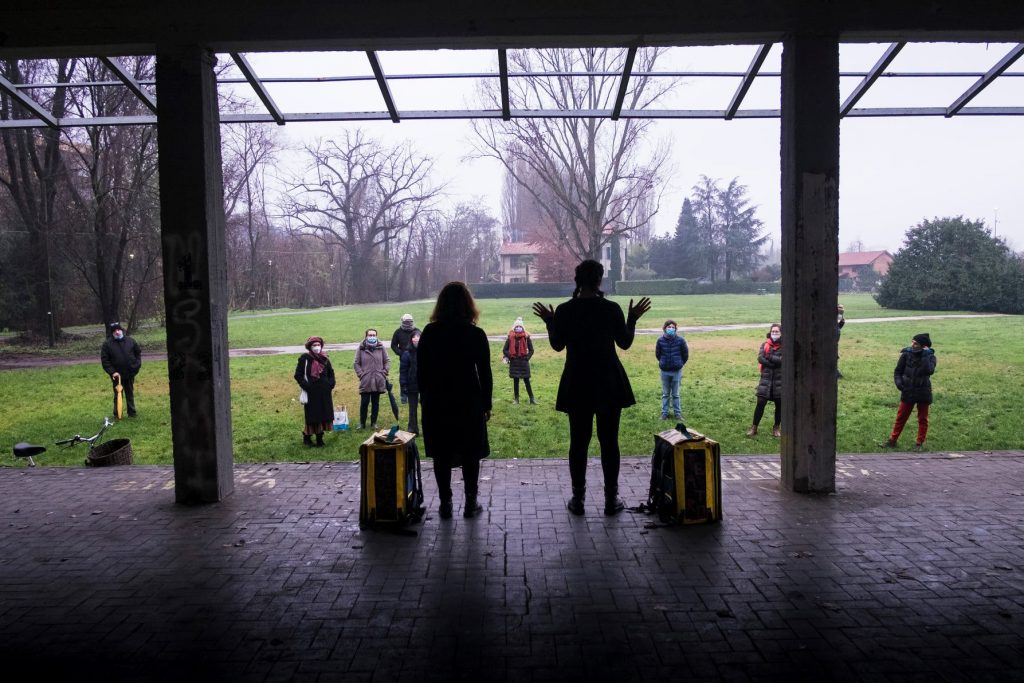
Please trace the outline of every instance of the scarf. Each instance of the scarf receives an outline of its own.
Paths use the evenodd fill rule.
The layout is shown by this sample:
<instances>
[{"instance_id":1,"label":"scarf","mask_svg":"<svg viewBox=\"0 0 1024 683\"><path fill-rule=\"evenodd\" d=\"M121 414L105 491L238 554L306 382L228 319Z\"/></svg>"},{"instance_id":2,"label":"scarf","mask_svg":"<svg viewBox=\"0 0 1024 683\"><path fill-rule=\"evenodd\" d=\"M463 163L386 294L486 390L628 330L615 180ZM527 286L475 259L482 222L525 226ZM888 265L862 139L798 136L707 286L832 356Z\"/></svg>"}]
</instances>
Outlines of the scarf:
<instances>
[{"instance_id":1,"label":"scarf","mask_svg":"<svg viewBox=\"0 0 1024 683\"><path fill-rule=\"evenodd\" d=\"M414 329L414 320L402 320L401 323L401 329L406 331L410 331Z\"/></svg>"},{"instance_id":2,"label":"scarf","mask_svg":"<svg viewBox=\"0 0 1024 683\"><path fill-rule=\"evenodd\" d=\"M527 332L518 333L513 331L509 333L509 357L512 358L526 357L528 354L528 347L527 342L529 335Z\"/></svg>"},{"instance_id":3,"label":"scarf","mask_svg":"<svg viewBox=\"0 0 1024 683\"><path fill-rule=\"evenodd\" d=\"M314 342L318 342L323 346L323 339L319 337L310 337L307 341L306 345L308 353L312 359L312 363L310 369L310 377L313 379L319 379L328 361L326 354L322 353L318 354L314 353L310 348Z\"/></svg>"},{"instance_id":4,"label":"scarf","mask_svg":"<svg viewBox=\"0 0 1024 683\"><path fill-rule=\"evenodd\" d=\"M781 347L781 342L774 342L769 339L764 342L763 349L764 353L766 356L779 351ZM763 370L763 365L759 362L759 372Z\"/></svg>"}]
</instances>

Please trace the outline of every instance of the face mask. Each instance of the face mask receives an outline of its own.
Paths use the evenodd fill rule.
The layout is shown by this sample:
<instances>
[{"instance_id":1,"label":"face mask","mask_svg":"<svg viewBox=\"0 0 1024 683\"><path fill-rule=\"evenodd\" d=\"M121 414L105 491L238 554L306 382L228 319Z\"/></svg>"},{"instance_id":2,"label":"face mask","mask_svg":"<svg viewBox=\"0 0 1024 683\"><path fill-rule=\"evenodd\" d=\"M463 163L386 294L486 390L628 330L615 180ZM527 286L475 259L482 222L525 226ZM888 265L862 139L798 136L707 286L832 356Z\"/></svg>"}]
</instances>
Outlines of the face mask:
<instances>
[{"instance_id":1,"label":"face mask","mask_svg":"<svg viewBox=\"0 0 1024 683\"><path fill-rule=\"evenodd\" d=\"M376 336L368 336L367 339L367 343L371 345L372 345L376 344L378 340Z\"/></svg>"},{"instance_id":2,"label":"face mask","mask_svg":"<svg viewBox=\"0 0 1024 683\"><path fill-rule=\"evenodd\" d=\"M676 329L671 327L665 329L665 334L670 337L675 335L676 333Z\"/></svg>"},{"instance_id":3,"label":"face mask","mask_svg":"<svg viewBox=\"0 0 1024 683\"><path fill-rule=\"evenodd\" d=\"M775 333L770 334L770 339L775 342L776 342L781 338L781 334Z\"/></svg>"},{"instance_id":4,"label":"face mask","mask_svg":"<svg viewBox=\"0 0 1024 683\"><path fill-rule=\"evenodd\" d=\"M313 344L311 347L311 351L315 354L319 354L320 353L322 348L321 345L317 344Z\"/></svg>"},{"instance_id":5,"label":"face mask","mask_svg":"<svg viewBox=\"0 0 1024 683\"><path fill-rule=\"evenodd\" d=\"M522 333L524 330L524 328L520 326L518 326L514 328L514 331L517 333Z\"/></svg>"},{"instance_id":6,"label":"face mask","mask_svg":"<svg viewBox=\"0 0 1024 683\"><path fill-rule=\"evenodd\" d=\"M113 337L117 340L122 340L124 336L123 332L118 331L114 333Z\"/></svg>"}]
</instances>

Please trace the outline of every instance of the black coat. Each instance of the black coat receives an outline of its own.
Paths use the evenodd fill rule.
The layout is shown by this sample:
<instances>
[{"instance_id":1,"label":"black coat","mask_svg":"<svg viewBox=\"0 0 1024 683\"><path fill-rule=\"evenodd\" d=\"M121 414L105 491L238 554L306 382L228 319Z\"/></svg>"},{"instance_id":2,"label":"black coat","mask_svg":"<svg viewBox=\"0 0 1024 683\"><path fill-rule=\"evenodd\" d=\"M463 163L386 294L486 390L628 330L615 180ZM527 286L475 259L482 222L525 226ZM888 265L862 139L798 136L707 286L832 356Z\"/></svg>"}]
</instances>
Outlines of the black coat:
<instances>
[{"instance_id":1,"label":"black coat","mask_svg":"<svg viewBox=\"0 0 1024 683\"><path fill-rule=\"evenodd\" d=\"M400 360L400 384L404 392L409 393L419 393L418 376L418 351L417 347L411 347L402 352Z\"/></svg>"},{"instance_id":2,"label":"black coat","mask_svg":"<svg viewBox=\"0 0 1024 683\"><path fill-rule=\"evenodd\" d=\"M761 365L760 379L756 391L756 397L770 400L780 400L782 396L782 352L781 348L777 351L769 351L769 343L764 341L759 349L758 356L758 361Z\"/></svg>"},{"instance_id":3,"label":"black coat","mask_svg":"<svg viewBox=\"0 0 1024 683\"><path fill-rule=\"evenodd\" d=\"M502 352L504 358L508 359L509 373L509 378L528 379L531 377L531 373L529 361L532 357L534 353L534 347L532 343L532 339L528 336L526 337L527 347L527 356L512 357L509 355L511 340L511 335L506 340Z\"/></svg>"},{"instance_id":4,"label":"black coat","mask_svg":"<svg viewBox=\"0 0 1024 683\"><path fill-rule=\"evenodd\" d=\"M485 413L491 412L493 387L489 343L483 330L469 323L436 322L427 325L422 334L417 350L418 380L422 410L421 425L426 457L458 467L466 459L488 457L489 448Z\"/></svg>"},{"instance_id":5,"label":"black coat","mask_svg":"<svg viewBox=\"0 0 1024 683\"><path fill-rule=\"evenodd\" d=\"M142 364L140 348L136 341L127 335L119 341L110 336L101 347L101 363L105 372L110 375L116 372L129 377L133 377L138 374Z\"/></svg>"},{"instance_id":6,"label":"black coat","mask_svg":"<svg viewBox=\"0 0 1024 683\"><path fill-rule=\"evenodd\" d=\"M400 358L403 351L411 347L411 338L417 334L421 334L421 330L415 327L410 330L406 330L399 326L393 334L390 344L390 349Z\"/></svg>"},{"instance_id":7,"label":"black coat","mask_svg":"<svg viewBox=\"0 0 1024 683\"><path fill-rule=\"evenodd\" d=\"M335 386L335 372L328 358L319 378L314 380L309 374L313 358L309 353L304 353L299 357L294 377L299 386L307 391L308 397L308 402L304 407L305 424L319 424L332 422L334 417L332 397L331 393Z\"/></svg>"},{"instance_id":8,"label":"black coat","mask_svg":"<svg viewBox=\"0 0 1024 683\"><path fill-rule=\"evenodd\" d=\"M556 401L556 410L567 413L594 413L623 408L636 404L629 379L616 353L616 344L625 351L633 344L636 321L627 321L619 305L601 297L574 298L558 306L553 319L547 326L550 344L555 351L567 350Z\"/></svg>"},{"instance_id":9,"label":"black coat","mask_svg":"<svg viewBox=\"0 0 1024 683\"><path fill-rule=\"evenodd\" d=\"M901 401L914 404L918 403L931 404L933 399L930 376L934 373L936 366L936 357L932 349L928 348L914 352L911 347L903 348L894 372L894 381L901 394Z\"/></svg>"}]
</instances>

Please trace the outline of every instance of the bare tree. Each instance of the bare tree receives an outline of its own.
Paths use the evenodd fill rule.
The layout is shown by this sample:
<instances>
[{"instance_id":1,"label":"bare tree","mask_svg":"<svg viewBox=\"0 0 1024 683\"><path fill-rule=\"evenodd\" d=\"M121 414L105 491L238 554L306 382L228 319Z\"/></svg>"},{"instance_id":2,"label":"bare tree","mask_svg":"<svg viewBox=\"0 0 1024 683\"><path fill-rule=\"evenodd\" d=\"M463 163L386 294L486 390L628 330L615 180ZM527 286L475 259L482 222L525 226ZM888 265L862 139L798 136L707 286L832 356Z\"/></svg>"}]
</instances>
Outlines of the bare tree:
<instances>
[{"instance_id":1,"label":"bare tree","mask_svg":"<svg viewBox=\"0 0 1024 683\"><path fill-rule=\"evenodd\" d=\"M409 144L388 148L356 131L347 131L342 141L326 140L306 148L310 163L303 176L292 183L285 207L286 215L296 223L292 225L293 232L315 235L329 245L338 245L346 252L347 263L366 266L357 273L348 267L345 276L352 300L359 302L377 300L388 296L390 270L387 266L391 241L410 228L442 191L428 183L432 160L416 155Z\"/></svg>"},{"instance_id":2,"label":"bare tree","mask_svg":"<svg viewBox=\"0 0 1024 683\"><path fill-rule=\"evenodd\" d=\"M544 213L560 247L578 258L599 258L602 246L618 234L629 234L650 220L639 211L651 196L669 152L665 145L652 150L647 160L639 159L641 147L653 123L650 119L568 118L515 118L510 121L474 120L475 156L497 158L521 187L531 194ZM509 52L510 68L522 72L551 72L558 75L514 78L508 87L511 109L611 110L618 91L626 53L625 49L585 48L573 49L518 50ZM647 108L672 88L675 81L638 75L631 78L623 109L635 110ZM663 49L647 48L638 51L635 71L650 73ZM493 107L498 105L497 85L488 81L482 94ZM616 75L566 76L575 71ZM658 206L647 205L655 213Z\"/></svg>"},{"instance_id":3,"label":"bare tree","mask_svg":"<svg viewBox=\"0 0 1024 683\"><path fill-rule=\"evenodd\" d=\"M24 230L28 232L29 251L31 258L30 292L9 292L8 295L31 297L32 306L26 324L30 332L47 335L50 347L55 344L57 328L52 289L50 245L58 208L57 203L59 185L64 171L60 135L57 129L3 129L0 133L3 149L3 164L0 168L0 182L10 194ZM47 77L64 82L75 69L76 59L62 58L54 62L11 59L0 61L0 70L5 78L16 85ZM32 90L32 96L55 118L65 117L68 97L66 87L49 90ZM0 98L0 121L35 116L3 94Z\"/></svg>"}]
</instances>

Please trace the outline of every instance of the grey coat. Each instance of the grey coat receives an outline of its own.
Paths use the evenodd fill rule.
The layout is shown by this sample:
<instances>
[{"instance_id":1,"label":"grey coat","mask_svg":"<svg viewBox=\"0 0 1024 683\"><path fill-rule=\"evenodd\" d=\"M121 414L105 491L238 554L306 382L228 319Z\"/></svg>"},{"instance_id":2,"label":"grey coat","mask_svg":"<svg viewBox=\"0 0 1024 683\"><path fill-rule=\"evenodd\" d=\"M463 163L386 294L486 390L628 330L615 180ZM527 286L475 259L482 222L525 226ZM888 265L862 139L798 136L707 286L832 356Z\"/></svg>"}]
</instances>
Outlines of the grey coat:
<instances>
[{"instance_id":1,"label":"grey coat","mask_svg":"<svg viewBox=\"0 0 1024 683\"><path fill-rule=\"evenodd\" d=\"M770 345L767 341L761 344L758 354L758 361L761 365L761 375L756 391L757 397L768 400L780 400L782 396L782 352L781 348L777 351L769 351Z\"/></svg>"},{"instance_id":2,"label":"grey coat","mask_svg":"<svg viewBox=\"0 0 1024 683\"><path fill-rule=\"evenodd\" d=\"M359 393L384 393L387 389L386 385L390 366L390 357L384 345L379 342L371 347L364 341L360 345L355 354L354 369L359 381Z\"/></svg>"}]
</instances>

